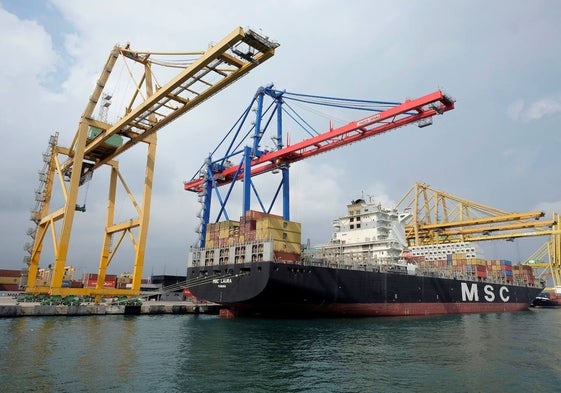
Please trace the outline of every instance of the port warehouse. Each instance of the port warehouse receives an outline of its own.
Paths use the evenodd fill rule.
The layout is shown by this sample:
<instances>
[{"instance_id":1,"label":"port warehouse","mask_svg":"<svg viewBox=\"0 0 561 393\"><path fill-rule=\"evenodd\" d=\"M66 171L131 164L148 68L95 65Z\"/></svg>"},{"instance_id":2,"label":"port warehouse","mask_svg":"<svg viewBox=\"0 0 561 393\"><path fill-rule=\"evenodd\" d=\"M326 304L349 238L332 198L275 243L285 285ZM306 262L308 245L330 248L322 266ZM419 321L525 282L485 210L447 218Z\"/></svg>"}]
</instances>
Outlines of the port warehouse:
<instances>
[{"instance_id":1,"label":"port warehouse","mask_svg":"<svg viewBox=\"0 0 561 393\"><path fill-rule=\"evenodd\" d=\"M142 279L141 284L141 295L153 300L172 301L182 301L190 294L182 289L183 285L186 280L186 276L168 275L153 275L148 279ZM27 269L0 269L0 293L9 294L16 294L24 291L27 277ZM66 266L63 287L74 288L95 288L97 285L97 274L93 273L85 273L78 279L74 278L75 268ZM114 288L123 289L130 288L132 278L130 274L125 273L120 275L107 274L104 281L104 288ZM50 284L51 269L39 269L37 281L46 285ZM174 290L167 290L165 289L174 286Z\"/></svg>"}]
</instances>

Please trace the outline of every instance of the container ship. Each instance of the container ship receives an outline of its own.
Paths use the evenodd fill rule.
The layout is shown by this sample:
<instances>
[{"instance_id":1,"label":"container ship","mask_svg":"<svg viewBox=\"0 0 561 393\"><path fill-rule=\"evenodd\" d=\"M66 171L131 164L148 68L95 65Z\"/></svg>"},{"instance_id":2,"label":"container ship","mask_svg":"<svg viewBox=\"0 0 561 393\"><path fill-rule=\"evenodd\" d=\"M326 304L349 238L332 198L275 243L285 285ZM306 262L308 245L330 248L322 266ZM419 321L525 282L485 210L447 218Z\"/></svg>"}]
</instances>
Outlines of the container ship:
<instances>
[{"instance_id":1,"label":"container ship","mask_svg":"<svg viewBox=\"0 0 561 393\"><path fill-rule=\"evenodd\" d=\"M406 247L404 227L410 213L382 207L379 203L357 199L347 205L347 214L333 221L334 232L328 243L314 248L301 245L301 224L273 215L250 210L237 221L224 221L210 224L206 227L204 248L193 246L189 252L187 278L189 289L194 296L223 306L221 313L224 317L240 316L305 317L327 316L332 317L417 316L448 314L505 312L527 310L532 302L543 289L543 283L536 280L531 267L513 264L506 260L484 260L472 243L457 243Z\"/></svg>"}]
</instances>

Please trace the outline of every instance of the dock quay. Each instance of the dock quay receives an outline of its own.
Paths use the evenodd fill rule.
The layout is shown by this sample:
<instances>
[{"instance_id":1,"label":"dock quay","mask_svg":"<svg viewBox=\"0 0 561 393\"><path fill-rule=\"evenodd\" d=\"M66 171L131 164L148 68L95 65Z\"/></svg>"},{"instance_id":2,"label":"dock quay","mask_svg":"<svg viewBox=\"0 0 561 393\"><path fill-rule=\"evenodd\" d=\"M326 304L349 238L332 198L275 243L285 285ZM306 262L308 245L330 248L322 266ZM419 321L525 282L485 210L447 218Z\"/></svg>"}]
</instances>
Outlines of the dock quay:
<instances>
[{"instance_id":1,"label":"dock quay","mask_svg":"<svg viewBox=\"0 0 561 393\"><path fill-rule=\"evenodd\" d=\"M145 315L168 314L219 314L220 305L212 303L199 303L191 301L146 301L139 305L118 305L106 303L94 304L96 303L90 303L75 305L47 305L36 302L18 302L16 298L5 296L0 296L0 318L7 317L50 316L77 316L100 315Z\"/></svg>"}]
</instances>

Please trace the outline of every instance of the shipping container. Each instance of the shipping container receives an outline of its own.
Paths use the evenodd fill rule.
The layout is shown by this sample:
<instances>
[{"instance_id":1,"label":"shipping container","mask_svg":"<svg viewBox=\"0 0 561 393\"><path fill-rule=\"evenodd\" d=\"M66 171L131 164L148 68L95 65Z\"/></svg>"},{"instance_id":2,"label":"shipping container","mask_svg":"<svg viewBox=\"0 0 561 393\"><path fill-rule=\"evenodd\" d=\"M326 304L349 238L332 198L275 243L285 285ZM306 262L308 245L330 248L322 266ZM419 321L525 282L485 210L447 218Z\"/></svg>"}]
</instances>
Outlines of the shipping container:
<instances>
[{"instance_id":1,"label":"shipping container","mask_svg":"<svg viewBox=\"0 0 561 393\"><path fill-rule=\"evenodd\" d=\"M4 277L0 276L0 284L5 285L19 284L21 280L21 277Z\"/></svg>"},{"instance_id":2,"label":"shipping container","mask_svg":"<svg viewBox=\"0 0 561 393\"><path fill-rule=\"evenodd\" d=\"M20 291L19 284L0 284L0 291L4 291L13 292Z\"/></svg>"},{"instance_id":3,"label":"shipping container","mask_svg":"<svg viewBox=\"0 0 561 393\"><path fill-rule=\"evenodd\" d=\"M2 269L0 269L0 277L21 277L22 275L22 271L20 270Z\"/></svg>"},{"instance_id":4,"label":"shipping container","mask_svg":"<svg viewBox=\"0 0 561 393\"><path fill-rule=\"evenodd\" d=\"M88 288L96 288L97 286L97 279L93 280L94 279L90 279L86 281L86 285L84 285ZM116 284L116 281L110 281L106 280L105 279L103 288L115 288Z\"/></svg>"},{"instance_id":5,"label":"shipping container","mask_svg":"<svg viewBox=\"0 0 561 393\"><path fill-rule=\"evenodd\" d=\"M77 281L73 280L72 282L71 280L71 288L81 288L83 287L83 283L81 281Z\"/></svg>"},{"instance_id":6,"label":"shipping container","mask_svg":"<svg viewBox=\"0 0 561 393\"><path fill-rule=\"evenodd\" d=\"M282 241L301 244L301 232L294 232L284 231L280 229L262 228L257 230L256 237L259 240L269 240L269 239Z\"/></svg>"},{"instance_id":7,"label":"shipping container","mask_svg":"<svg viewBox=\"0 0 561 393\"><path fill-rule=\"evenodd\" d=\"M296 262L300 260L300 253L294 253L279 251L274 251L275 259L278 261L292 262Z\"/></svg>"},{"instance_id":8,"label":"shipping container","mask_svg":"<svg viewBox=\"0 0 561 393\"><path fill-rule=\"evenodd\" d=\"M274 242L273 240L273 249L274 251L278 251L290 253L295 253L300 254L301 252L301 248L302 248L300 243L293 243L275 240Z\"/></svg>"},{"instance_id":9,"label":"shipping container","mask_svg":"<svg viewBox=\"0 0 561 393\"><path fill-rule=\"evenodd\" d=\"M274 217L278 218L283 219L282 216L277 215L253 210L248 210L245 215L245 218L249 220L256 220L265 217Z\"/></svg>"}]
</instances>

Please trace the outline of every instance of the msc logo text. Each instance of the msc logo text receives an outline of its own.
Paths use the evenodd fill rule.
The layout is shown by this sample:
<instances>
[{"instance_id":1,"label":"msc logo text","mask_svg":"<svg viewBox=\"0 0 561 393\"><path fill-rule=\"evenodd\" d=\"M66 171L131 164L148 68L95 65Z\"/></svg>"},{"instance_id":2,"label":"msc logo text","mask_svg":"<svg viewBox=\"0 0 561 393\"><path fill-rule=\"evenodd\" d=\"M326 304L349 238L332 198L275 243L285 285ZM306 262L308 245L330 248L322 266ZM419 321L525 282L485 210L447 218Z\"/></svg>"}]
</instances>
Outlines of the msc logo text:
<instances>
[{"instance_id":1,"label":"msc logo text","mask_svg":"<svg viewBox=\"0 0 561 393\"><path fill-rule=\"evenodd\" d=\"M499 294L495 293L495 288L491 285L488 284L483 286L482 296L482 300L489 302L494 302L498 295L501 301L508 302L510 298L509 291L506 286L502 286L498 289L498 293ZM472 301L476 302L480 301L480 295L479 286L475 283L469 283L461 282L461 289L462 301Z\"/></svg>"}]
</instances>

